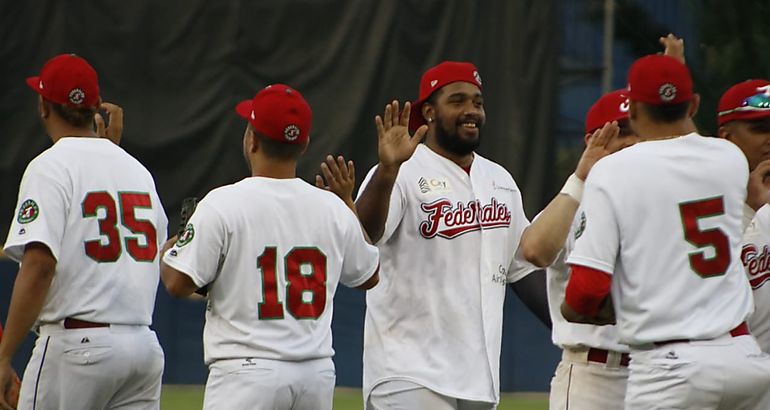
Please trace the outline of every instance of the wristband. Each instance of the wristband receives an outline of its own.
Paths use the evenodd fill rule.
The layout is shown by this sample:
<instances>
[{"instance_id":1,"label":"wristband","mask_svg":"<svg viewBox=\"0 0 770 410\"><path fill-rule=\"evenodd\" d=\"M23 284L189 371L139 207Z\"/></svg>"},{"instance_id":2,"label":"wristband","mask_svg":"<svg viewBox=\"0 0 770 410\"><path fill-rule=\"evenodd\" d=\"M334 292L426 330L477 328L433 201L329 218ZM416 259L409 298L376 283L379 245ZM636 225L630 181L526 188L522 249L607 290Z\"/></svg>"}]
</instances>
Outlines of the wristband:
<instances>
[{"instance_id":1,"label":"wristband","mask_svg":"<svg viewBox=\"0 0 770 410\"><path fill-rule=\"evenodd\" d=\"M560 192L560 194L565 194L573 198L579 202L581 202L584 189L584 181L581 180L573 173L567 180Z\"/></svg>"}]
</instances>

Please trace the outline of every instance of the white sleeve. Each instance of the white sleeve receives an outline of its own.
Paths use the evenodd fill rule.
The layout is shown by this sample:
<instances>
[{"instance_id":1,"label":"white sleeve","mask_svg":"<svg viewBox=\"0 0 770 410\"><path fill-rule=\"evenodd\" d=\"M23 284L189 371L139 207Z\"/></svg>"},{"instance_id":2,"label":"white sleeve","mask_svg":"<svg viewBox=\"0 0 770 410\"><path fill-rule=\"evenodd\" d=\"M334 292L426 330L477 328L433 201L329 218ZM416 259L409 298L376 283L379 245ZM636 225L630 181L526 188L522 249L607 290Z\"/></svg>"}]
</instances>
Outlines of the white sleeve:
<instances>
[{"instance_id":1,"label":"white sleeve","mask_svg":"<svg viewBox=\"0 0 770 410\"><path fill-rule=\"evenodd\" d=\"M575 264L599 270L613 275L620 247L619 225L608 192L592 176L596 170L592 170L591 174L586 182L582 205L581 204L585 217L585 225L581 235L576 239L575 246L567 260L567 264Z\"/></svg>"},{"instance_id":2,"label":"white sleeve","mask_svg":"<svg viewBox=\"0 0 770 410\"><path fill-rule=\"evenodd\" d=\"M60 171L53 172L40 161L33 161L27 168L22 178L20 186L16 208L16 213L12 221L4 248L5 253L13 260L20 262L23 256L26 245L33 242L40 242L48 247L56 260L59 260L65 227L70 204L66 188L55 177L60 175Z\"/></svg>"},{"instance_id":3,"label":"white sleeve","mask_svg":"<svg viewBox=\"0 0 770 410\"><path fill-rule=\"evenodd\" d=\"M389 239L399 225L404 215L406 203L406 199L403 193L404 192L399 183L400 178L397 177L392 190L389 203L388 213L383 234L376 244L383 244ZM361 185L356 200L358 200L371 180L377 167L376 164L368 173Z\"/></svg>"},{"instance_id":4,"label":"white sleeve","mask_svg":"<svg viewBox=\"0 0 770 410\"><path fill-rule=\"evenodd\" d=\"M361 225L353 213L346 209L348 212L344 219L346 223L344 250L340 280L343 285L353 288L359 286L372 277L379 267L379 252L376 247L367 243L364 237Z\"/></svg>"},{"instance_id":5,"label":"white sleeve","mask_svg":"<svg viewBox=\"0 0 770 410\"><path fill-rule=\"evenodd\" d=\"M202 287L214 281L218 272L220 259L226 254L227 227L221 215L204 199L197 207L183 233L172 248L167 251L163 259L166 264L190 277L197 287Z\"/></svg>"},{"instance_id":6,"label":"white sleeve","mask_svg":"<svg viewBox=\"0 0 770 410\"><path fill-rule=\"evenodd\" d=\"M518 190L515 194L514 202L518 205L516 210L512 213L512 234L515 238L516 249L514 249L513 256L508 268L506 279L508 283L513 283L523 278L533 271L539 268L526 260L518 249L522 233L530 223L524 212L521 194Z\"/></svg>"}]
</instances>

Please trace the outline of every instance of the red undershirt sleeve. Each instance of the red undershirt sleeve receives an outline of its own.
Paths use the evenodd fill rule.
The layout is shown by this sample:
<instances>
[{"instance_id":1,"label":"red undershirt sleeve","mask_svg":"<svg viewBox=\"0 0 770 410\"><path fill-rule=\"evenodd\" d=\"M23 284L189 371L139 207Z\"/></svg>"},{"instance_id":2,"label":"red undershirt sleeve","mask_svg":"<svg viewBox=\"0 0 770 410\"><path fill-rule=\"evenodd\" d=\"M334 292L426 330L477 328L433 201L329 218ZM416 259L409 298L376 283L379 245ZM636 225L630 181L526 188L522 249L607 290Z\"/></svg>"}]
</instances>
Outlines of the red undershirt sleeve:
<instances>
[{"instance_id":1,"label":"red undershirt sleeve","mask_svg":"<svg viewBox=\"0 0 770 410\"><path fill-rule=\"evenodd\" d=\"M592 268L579 265L571 265L570 277L565 294L565 301L572 310L581 315L591 317L597 315L600 309L601 304L604 299L610 292L610 288L612 277L606 273Z\"/></svg>"}]
</instances>

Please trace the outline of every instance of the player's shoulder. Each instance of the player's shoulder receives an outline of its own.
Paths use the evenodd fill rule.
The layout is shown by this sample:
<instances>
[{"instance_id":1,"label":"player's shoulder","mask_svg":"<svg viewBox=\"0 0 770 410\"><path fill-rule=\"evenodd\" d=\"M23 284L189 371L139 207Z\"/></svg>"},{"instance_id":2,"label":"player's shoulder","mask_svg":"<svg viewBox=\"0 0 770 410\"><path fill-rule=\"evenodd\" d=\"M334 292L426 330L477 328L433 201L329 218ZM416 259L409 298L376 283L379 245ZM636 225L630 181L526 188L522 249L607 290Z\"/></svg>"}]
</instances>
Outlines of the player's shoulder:
<instances>
[{"instance_id":1,"label":"player's shoulder","mask_svg":"<svg viewBox=\"0 0 770 410\"><path fill-rule=\"evenodd\" d=\"M513 181L513 177L507 169L501 165L475 152L474 157L474 165L477 169L481 169L487 173L494 174L502 178L506 178Z\"/></svg>"}]
</instances>

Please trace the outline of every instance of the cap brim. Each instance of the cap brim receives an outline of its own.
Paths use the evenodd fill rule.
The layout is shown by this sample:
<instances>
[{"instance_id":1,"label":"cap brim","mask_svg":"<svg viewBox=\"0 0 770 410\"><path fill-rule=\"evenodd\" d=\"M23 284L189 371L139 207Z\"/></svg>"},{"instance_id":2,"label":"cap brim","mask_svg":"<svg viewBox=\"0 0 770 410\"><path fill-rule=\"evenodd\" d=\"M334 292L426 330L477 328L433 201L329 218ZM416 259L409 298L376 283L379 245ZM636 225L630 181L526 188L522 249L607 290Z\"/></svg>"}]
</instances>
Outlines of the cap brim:
<instances>
[{"instance_id":1,"label":"cap brim","mask_svg":"<svg viewBox=\"0 0 770 410\"><path fill-rule=\"evenodd\" d=\"M252 100L245 100L237 104L235 111L242 117L248 120L251 120L252 106Z\"/></svg>"},{"instance_id":2,"label":"cap brim","mask_svg":"<svg viewBox=\"0 0 770 410\"><path fill-rule=\"evenodd\" d=\"M748 121L768 117L770 117L770 110L765 111L745 112L736 112L722 116L718 117L718 125L721 126L728 122L733 121Z\"/></svg>"},{"instance_id":3,"label":"cap brim","mask_svg":"<svg viewBox=\"0 0 770 410\"><path fill-rule=\"evenodd\" d=\"M411 105L409 125L409 132L414 133L421 126L427 124L422 114L422 107L425 101L424 100L420 101L419 100Z\"/></svg>"},{"instance_id":4,"label":"cap brim","mask_svg":"<svg viewBox=\"0 0 770 410\"><path fill-rule=\"evenodd\" d=\"M38 76L34 76L32 77L28 77L26 80L27 85L31 88L37 93L40 94L39 85L40 77Z\"/></svg>"}]
</instances>

